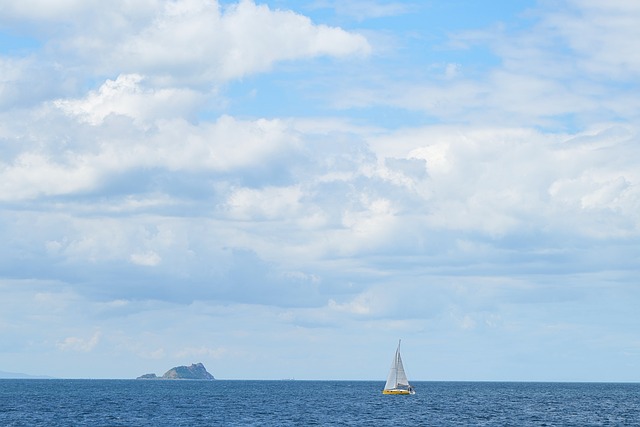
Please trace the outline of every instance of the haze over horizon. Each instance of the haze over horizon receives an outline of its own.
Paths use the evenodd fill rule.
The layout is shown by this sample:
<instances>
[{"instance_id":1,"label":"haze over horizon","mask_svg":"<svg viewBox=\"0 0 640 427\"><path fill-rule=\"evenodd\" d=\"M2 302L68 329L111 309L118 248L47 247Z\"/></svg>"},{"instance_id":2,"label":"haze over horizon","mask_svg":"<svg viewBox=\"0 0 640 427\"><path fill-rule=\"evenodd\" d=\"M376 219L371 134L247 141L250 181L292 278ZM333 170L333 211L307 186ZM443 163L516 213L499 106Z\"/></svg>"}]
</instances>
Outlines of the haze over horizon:
<instances>
[{"instance_id":1,"label":"haze over horizon","mask_svg":"<svg viewBox=\"0 0 640 427\"><path fill-rule=\"evenodd\" d=\"M360 379L384 381L399 337L409 380L568 381L640 381L640 137L640 2L620 0L409 1L317 0L222 1L210 0L66 0L0 0L0 353L0 370L65 378L130 378L200 361L219 379Z\"/></svg>"}]
</instances>

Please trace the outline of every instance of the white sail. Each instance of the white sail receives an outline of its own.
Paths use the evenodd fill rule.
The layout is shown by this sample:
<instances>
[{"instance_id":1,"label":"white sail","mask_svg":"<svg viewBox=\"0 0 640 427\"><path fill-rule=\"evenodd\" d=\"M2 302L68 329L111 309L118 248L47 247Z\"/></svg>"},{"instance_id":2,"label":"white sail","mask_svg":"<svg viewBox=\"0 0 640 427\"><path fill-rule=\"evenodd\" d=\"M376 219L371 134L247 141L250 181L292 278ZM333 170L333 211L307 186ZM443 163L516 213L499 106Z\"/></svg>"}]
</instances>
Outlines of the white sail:
<instances>
[{"instance_id":1,"label":"white sail","mask_svg":"<svg viewBox=\"0 0 640 427\"><path fill-rule=\"evenodd\" d=\"M398 350L397 357L397 373L396 384L400 386L408 386L409 384L407 376L405 372L400 354Z\"/></svg>"},{"instance_id":2,"label":"white sail","mask_svg":"<svg viewBox=\"0 0 640 427\"><path fill-rule=\"evenodd\" d=\"M407 376L404 369L400 353L400 341L398 347L394 356L389 374L384 388L385 390L402 389L407 389L410 387Z\"/></svg>"}]
</instances>

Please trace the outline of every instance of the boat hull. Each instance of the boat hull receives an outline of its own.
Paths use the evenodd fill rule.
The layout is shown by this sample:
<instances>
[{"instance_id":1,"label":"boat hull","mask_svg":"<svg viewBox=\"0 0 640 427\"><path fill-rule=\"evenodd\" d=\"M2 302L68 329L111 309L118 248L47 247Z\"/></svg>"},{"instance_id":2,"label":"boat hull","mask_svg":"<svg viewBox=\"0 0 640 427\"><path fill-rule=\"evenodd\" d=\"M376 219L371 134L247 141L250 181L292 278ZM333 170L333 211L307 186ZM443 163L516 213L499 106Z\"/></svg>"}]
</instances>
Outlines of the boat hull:
<instances>
[{"instance_id":1,"label":"boat hull","mask_svg":"<svg viewBox=\"0 0 640 427\"><path fill-rule=\"evenodd\" d=\"M415 394L415 392L404 389L392 389L388 390L383 390L382 393L386 395L406 395Z\"/></svg>"}]
</instances>

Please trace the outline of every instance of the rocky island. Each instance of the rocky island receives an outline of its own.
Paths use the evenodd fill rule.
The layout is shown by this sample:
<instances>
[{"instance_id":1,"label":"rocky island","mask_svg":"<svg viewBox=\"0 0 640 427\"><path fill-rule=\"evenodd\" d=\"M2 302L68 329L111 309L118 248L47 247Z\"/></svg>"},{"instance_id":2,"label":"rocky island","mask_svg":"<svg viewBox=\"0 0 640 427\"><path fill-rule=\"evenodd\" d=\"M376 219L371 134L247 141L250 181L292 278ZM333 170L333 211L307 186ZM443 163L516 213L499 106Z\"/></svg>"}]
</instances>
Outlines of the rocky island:
<instances>
[{"instance_id":1,"label":"rocky island","mask_svg":"<svg viewBox=\"0 0 640 427\"><path fill-rule=\"evenodd\" d=\"M183 379L190 380L213 380L215 379L206 369L202 363L198 363L188 366L179 366L172 368L166 372L163 376L159 377L154 373L146 374L136 378L137 379L150 380L148 379L157 380L179 380Z\"/></svg>"}]
</instances>

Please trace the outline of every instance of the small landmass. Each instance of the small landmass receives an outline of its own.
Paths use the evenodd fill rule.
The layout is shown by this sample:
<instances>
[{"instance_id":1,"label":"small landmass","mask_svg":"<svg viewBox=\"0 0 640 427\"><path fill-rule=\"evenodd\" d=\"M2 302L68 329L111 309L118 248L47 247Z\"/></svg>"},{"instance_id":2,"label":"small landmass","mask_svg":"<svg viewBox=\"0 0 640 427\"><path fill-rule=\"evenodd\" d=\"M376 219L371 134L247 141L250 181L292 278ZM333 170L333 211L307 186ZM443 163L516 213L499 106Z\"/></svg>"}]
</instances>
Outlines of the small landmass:
<instances>
[{"instance_id":1,"label":"small landmass","mask_svg":"<svg viewBox=\"0 0 640 427\"><path fill-rule=\"evenodd\" d=\"M138 377L135 379L158 379L157 375L154 373L148 373L150 374L145 374Z\"/></svg>"},{"instance_id":2,"label":"small landmass","mask_svg":"<svg viewBox=\"0 0 640 427\"><path fill-rule=\"evenodd\" d=\"M142 380L179 380L183 379L190 380L215 380L214 376L208 372L202 363L196 363L189 366L179 366L172 368L166 372L163 376L159 377L154 373L145 374L136 378Z\"/></svg>"}]
</instances>

